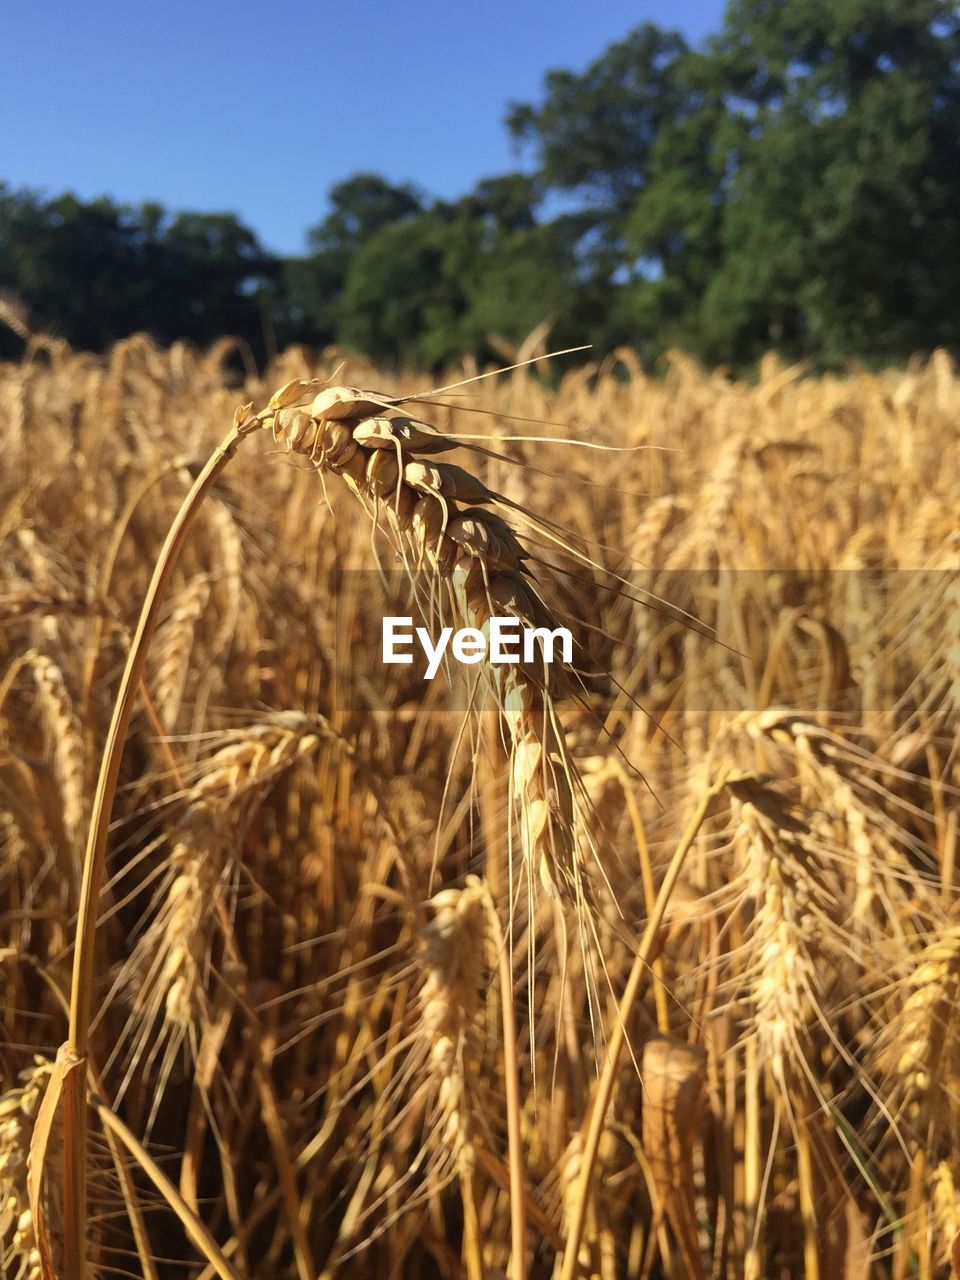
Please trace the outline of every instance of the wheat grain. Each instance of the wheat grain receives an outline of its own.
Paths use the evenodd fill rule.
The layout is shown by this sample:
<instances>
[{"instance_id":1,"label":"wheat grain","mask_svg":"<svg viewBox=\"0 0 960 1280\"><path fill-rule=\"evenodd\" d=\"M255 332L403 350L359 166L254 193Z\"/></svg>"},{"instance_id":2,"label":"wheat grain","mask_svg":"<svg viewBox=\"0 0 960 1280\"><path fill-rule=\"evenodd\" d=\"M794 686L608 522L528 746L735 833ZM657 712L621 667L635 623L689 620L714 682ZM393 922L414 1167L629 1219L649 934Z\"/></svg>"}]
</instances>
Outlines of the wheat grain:
<instances>
[{"instance_id":1,"label":"wheat grain","mask_svg":"<svg viewBox=\"0 0 960 1280\"><path fill-rule=\"evenodd\" d=\"M446 1156L452 1156L460 1168L474 1160L472 1149L478 1130L477 1112L483 1114L483 1086L479 1075L483 1041L483 996L488 980L487 954L489 893L477 877L470 877L463 889L444 889L429 901L431 918L424 931L423 978L420 995L421 1032L428 1046L427 1067L435 1082L436 1098L434 1119L436 1147Z\"/></svg>"},{"instance_id":2,"label":"wheat grain","mask_svg":"<svg viewBox=\"0 0 960 1280\"><path fill-rule=\"evenodd\" d=\"M49 1065L41 1061L21 1074L23 1083L0 1094L0 1264L4 1275L13 1280L42 1280L43 1270L27 1189L28 1157L34 1122L49 1072ZM56 1182L47 1185L47 1196L51 1204L56 1204Z\"/></svg>"},{"instance_id":3,"label":"wheat grain","mask_svg":"<svg viewBox=\"0 0 960 1280\"><path fill-rule=\"evenodd\" d=\"M170 615L158 632L154 653L153 680L156 702L163 725L169 731L175 726L184 694L196 629L206 609L210 594L210 582L206 575L198 575L189 581L179 594Z\"/></svg>"},{"instance_id":4,"label":"wheat grain","mask_svg":"<svg viewBox=\"0 0 960 1280\"><path fill-rule=\"evenodd\" d=\"M308 413L282 404L308 387L297 383L276 393L271 403L279 410L267 423L278 440L309 459L318 470L339 473L386 531L403 562L410 569L427 564L447 585L447 597L462 624L483 631L496 610L532 625L557 624L522 574L527 554L505 519L475 505L495 502L496 496L472 474L451 463L423 463L414 456L421 447L431 453L455 447L456 442L415 419L386 415L392 404L385 395L342 387L329 387L315 398ZM556 727L553 697L546 673L513 668L507 675L494 675L494 685L510 736L512 761L512 791L519 812L520 844L526 866L552 895L562 894L581 908L585 898L581 867L584 840L572 763ZM425 606L441 619L437 593L431 585L426 591Z\"/></svg>"},{"instance_id":5,"label":"wheat grain","mask_svg":"<svg viewBox=\"0 0 960 1280\"><path fill-rule=\"evenodd\" d=\"M74 854L79 856L79 844L84 828L86 810L85 795L85 752L82 730L61 670L53 660L39 653L30 653L27 658L36 682L47 744L52 756L61 796L64 828Z\"/></svg>"}]
</instances>

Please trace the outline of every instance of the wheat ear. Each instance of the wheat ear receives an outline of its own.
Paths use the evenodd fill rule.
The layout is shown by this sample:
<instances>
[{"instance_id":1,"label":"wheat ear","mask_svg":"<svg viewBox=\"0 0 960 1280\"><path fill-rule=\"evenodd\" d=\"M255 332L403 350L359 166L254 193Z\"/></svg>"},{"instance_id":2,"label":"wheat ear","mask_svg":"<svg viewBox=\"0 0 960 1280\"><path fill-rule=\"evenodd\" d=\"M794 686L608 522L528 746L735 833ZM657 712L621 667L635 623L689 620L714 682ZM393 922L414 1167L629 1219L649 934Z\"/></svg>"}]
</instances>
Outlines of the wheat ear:
<instances>
[{"instance_id":1,"label":"wheat ear","mask_svg":"<svg viewBox=\"0 0 960 1280\"><path fill-rule=\"evenodd\" d=\"M205 574L199 574L192 578L178 595L170 615L158 631L154 648L153 683L156 705L164 728L169 732L174 729L184 693L196 629L205 611L210 595L210 580Z\"/></svg>"},{"instance_id":2,"label":"wheat ear","mask_svg":"<svg viewBox=\"0 0 960 1280\"><path fill-rule=\"evenodd\" d=\"M85 822L85 754L82 730L60 667L49 657L33 651L27 660L34 674L40 698L41 713L46 739L52 756L63 807L63 825L72 850L78 848Z\"/></svg>"},{"instance_id":3,"label":"wheat ear","mask_svg":"<svg viewBox=\"0 0 960 1280\"><path fill-rule=\"evenodd\" d=\"M749 931L751 958L748 968L749 991L760 1048L760 1063L769 1067L784 1096L788 1096L788 1062L800 1054L800 1037L811 1015L811 994L815 989L814 969L810 956L811 905L812 885L805 871L807 856L797 837L797 824L785 811L781 797L757 780L747 777L731 782L737 826L733 841L743 858L742 875L752 914Z\"/></svg>"},{"instance_id":4,"label":"wheat ear","mask_svg":"<svg viewBox=\"0 0 960 1280\"><path fill-rule=\"evenodd\" d=\"M469 1280L483 1280L484 1272L474 1183L477 1118L482 1108L477 1096L481 1083L484 992L488 979L485 955L488 936L488 890L476 877L470 877L463 889L445 889L431 899L432 918L424 931L423 983L421 991L421 1028L428 1047L427 1068L435 1080L436 1094L433 1139L443 1159L452 1159L459 1175L464 1214L464 1250Z\"/></svg>"},{"instance_id":5,"label":"wheat ear","mask_svg":"<svg viewBox=\"0 0 960 1280\"><path fill-rule=\"evenodd\" d=\"M457 441L400 411L399 404L377 393L348 387L328 387L318 394L309 408L281 407L268 423L277 440L310 461L321 475L339 475L386 534L409 572L428 566L433 578L420 603L440 623L447 605L465 625L483 631L494 614L508 615L531 627L557 627L523 567L528 554L511 526L489 506L503 500L463 467L420 459L457 448ZM581 867L588 838L572 764L555 720L553 680L542 670L516 665L494 675L494 686L508 729L512 759L512 791L519 822L521 848L532 885L538 878L552 895L582 903L585 894ZM300 382L280 391L278 398L307 393L310 384Z\"/></svg>"},{"instance_id":6,"label":"wheat ear","mask_svg":"<svg viewBox=\"0 0 960 1280\"><path fill-rule=\"evenodd\" d=\"M238 856L245 828L259 800L284 771L315 752L324 738L324 726L296 715L279 715L273 719L222 734L216 747L199 767L200 775L185 794L185 813L173 837L167 872L155 897L158 911L134 949L121 977L135 988L132 1020L117 1048L133 1036L133 1058L139 1055L157 1021L163 1019L163 1034L154 1040L151 1058L166 1044L163 1076L168 1074L173 1055L185 1037L193 1050L195 1032L210 1021L205 982L216 937L225 927L226 911L211 909L211 903L223 903L223 882Z\"/></svg>"},{"instance_id":7,"label":"wheat ear","mask_svg":"<svg viewBox=\"0 0 960 1280\"><path fill-rule=\"evenodd\" d=\"M43 1280L43 1266L28 1192L28 1155L37 1111L49 1074L49 1065L38 1059L38 1065L23 1072L21 1076L23 1083L0 1096L0 1272L11 1280ZM55 1203L55 1187L48 1184L46 1191L51 1203Z\"/></svg>"}]
</instances>

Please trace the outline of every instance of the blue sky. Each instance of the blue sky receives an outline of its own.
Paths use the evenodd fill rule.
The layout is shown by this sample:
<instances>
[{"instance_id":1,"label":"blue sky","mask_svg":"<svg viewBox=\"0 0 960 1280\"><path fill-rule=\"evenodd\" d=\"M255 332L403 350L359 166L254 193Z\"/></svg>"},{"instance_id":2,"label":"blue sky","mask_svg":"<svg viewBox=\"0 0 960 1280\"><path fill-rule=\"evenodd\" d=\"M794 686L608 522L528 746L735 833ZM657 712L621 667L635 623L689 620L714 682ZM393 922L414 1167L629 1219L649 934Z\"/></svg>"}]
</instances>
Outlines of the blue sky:
<instances>
[{"instance_id":1,"label":"blue sky","mask_svg":"<svg viewBox=\"0 0 960 1280\"><path fill-rule=\"evenodd\" d=\"M358 170L377 171L393 181L412 180L431 194L449 198L466 192L479 178L520 166L502 122L509 100L537 100L545 71L559 66L581 70L609 44L646 19L681 30L693 42L718 28L723 0L654 0L633 4L618 0L490 0L474 7L457 0L271 0L156 0L19 3L4 4L1 180L54 193L69 189L85 199L106 193L122 201L158 200L175 209L233 210L257 232L267 247L280 252L300 252L305 229L322 218L330 185Z\"/></svg>"}]
</instances>

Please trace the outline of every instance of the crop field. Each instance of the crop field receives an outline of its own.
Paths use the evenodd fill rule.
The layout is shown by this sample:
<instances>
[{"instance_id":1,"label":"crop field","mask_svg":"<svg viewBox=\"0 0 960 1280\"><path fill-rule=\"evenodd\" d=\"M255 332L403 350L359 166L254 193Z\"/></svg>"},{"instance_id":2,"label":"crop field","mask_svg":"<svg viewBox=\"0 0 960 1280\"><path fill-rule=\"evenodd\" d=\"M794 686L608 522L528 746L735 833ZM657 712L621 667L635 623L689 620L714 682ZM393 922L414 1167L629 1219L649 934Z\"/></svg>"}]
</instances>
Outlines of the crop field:
<instances>
[{"instance_id":1,"label":"crop field","mask_svg":"<svg viewBox=\"0 0 960 1280\"><path fill-rule=\"evenodd\" d=\"M904 369L817 377L768 356L751 382L707 371L677 353L652 378L629 351L576 368L564 357L491 376L381 373L355 357L290 349L260 375L235 344L162 350L135 336L100 358L33 336L21 362L0 367L0 1276L428 1280L853 1280L949 1277L960 1224L960 465L960 379L944 351ZM432 634L504 617L573 634L571 662L421 666L383 663L381 624L405 615Z\"/></svg>"}]
</instances>

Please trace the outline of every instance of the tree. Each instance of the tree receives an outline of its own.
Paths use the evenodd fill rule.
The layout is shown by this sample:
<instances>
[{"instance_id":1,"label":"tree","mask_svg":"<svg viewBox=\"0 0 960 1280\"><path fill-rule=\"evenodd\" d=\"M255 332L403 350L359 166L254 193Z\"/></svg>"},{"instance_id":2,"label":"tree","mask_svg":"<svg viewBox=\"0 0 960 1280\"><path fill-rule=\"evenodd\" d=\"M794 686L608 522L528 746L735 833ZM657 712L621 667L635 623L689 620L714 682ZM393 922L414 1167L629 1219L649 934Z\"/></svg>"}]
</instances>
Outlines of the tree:
<instances>
[{"instance_id":1,"label":"tree","mask_svg":"<svg viewBox=\"0 0 960 1280\"><path fill-rule=\"evenodd\" d=\"M730 109L749 125L741 155L732 157L724 201L721 256L703 299L702 318L707 353L717 358L750 359L768 344L837 364L854 355L875 360L901 359L914 350L956 340L960 269L955 249L960 233L960 17L954 5L928 0L792 0L788 3L735 0L712 55L738 93Z\"/></svg>"},{"instance_id":2,"label":"tree","mask_svg":"<svg viewBox=\"0 0 960 1280\"><path fill-rule=\"evenodd\" d=\"M85 203L68 194L47 201L33 192L3 190L0 201L0 284L14 292L26 304L37 327L51 331L80 346L99 349L134 324L143 287L138 270L139 245L137 224L131 215L105 198Z\"/></svg>"},{"instance_id":3,"label":"tree","mask_svg":"<svg viewBox=\"0 0 960 1280\"><path fill-rule=\"evenodd\" d=\"M512 104L506 123L516 142L533 147L540 177L546 186L581 198L613 267L623 261L621 234L636 200L648 181L652 153L660 133L686 109L686 99L676 76L677 66L689 50L682 36L647 23L613 45L581 74L556 69L547 75L541 104Z\"/></svg>"},{"instance_id":4,"label":"tree","mask_svg":"<svg viewBox=\"0 0 960 1280\"><path fill-rule=\"evenodd\" d=\"M36 193L0 188L0 286L11 290L26 304L36 327L62 336L76 346L97 350L141 328L165 343L184 336L205 344L225 333L239 333L256 347L262 347L258 291L277 269L274 261L261 247L254 234L232 214L183 214L171 217L155 202L135 209L104 198L85 202L68 193L48 201Z\"/></svg>"},{"instance_id":5,"label":"tree","mask_svg":"<svg viewBox=\"0 0 960 1280\"><path fill-rule=\"evenodd\" d=\"M593 290L606 281L609 312L632 319L631 342L652 352L677 342L712 360L748 364L771 345L833 365L853 356L874 360L902 359L913 350L956 341L960 264L955 251L960 227L960 12L943 0L732 0L721 32L698 52L648 24L613 46L582 74L550 72L541 105L515 107L508 121L516 137L534 144L545 186L575 198L594 233L579 248Z\"/></svg>"},{"instance_id":6,"label":"tree","mask_svg":"<svg viewBox=\"0 0 960 1280\"><path fill-rule=\"evenodd\" d=\"M470 194L453 203L438 201L416 217L391 223L372 235L351 259L340 306L338 338L377 359L439 366L470 352L480 356L493 355L492 337L518 342L544 318L562 321L572 315L577 295L575 241L567 219L544 225L536 222L537 183L527 175L509 174L482 180Z\"/></svg>"},{"instance_id":7,"label":"tree","mask_svg":"<svg viewBox=\"0 0 960 1280\"><path fill-rule=\"evenodd\" d=\"M338 339L379 361L438 364L460 353L459 323L467 307L465 292L453 273L445 268L445 258L451 247L451 235L441 210L383 226L364 243L351 260L339 309Z\"/></svg>"},{"instance_id":8,"label":"tree","mask_svg":"<svg viewBox=\"0 0 960 1280\"><path fill-rule=\"evenodd\" d=\"M228 332L240 335L255 346L261 346L261 310L257 295L260 288L277 274L277 262L263 250L253 232L231 214L178 213L162 230L160 242L152 244L158 269L153 277L153 291L158 304L152 327L166 342L182 336L204 344Z\"/></svg>"},{"instance_id":9,"label":"tree","mask_svg":"<svg viewBox=\"0 0 960 1280\"><path fill-rule=\"evenodd\" d=\"M340 328L339 308L351 262L364 245L383 228L415 218L422 210L421 196L408 184L395 185L376 174L358 173L334 186L329 193L330 209L324 219L309 230L307 237L311 252L304 258L289 258L284 265L277 304L280 315L280 330L285 341L302 341L324 346L337 339Z\"/></svg>"},{"instance_id":10,"label":"tree","mask_svg":"<svg viewBox=\"0 0 960 1280\"><path fill-rule=\"evenodd\" d=\"M696 350L701 346L698 316L701 302L721 260L724 193L733 161L744 143L744 124L728 109L729 81L709 56L691 51L678 60L673 72L684 93L685 108L661 129L650 151L647 180L624 223L626 255L632 266L631 277L622 290L621 309L633 317L631 344L654 351L677 345Z\"/></svg>"},{"instance_id":11,"label":"tree","mask_svg":"<svg viewBox=\"0 0 960 1280\"><path fill-rule=\"evenodd\" d=\"M314 253L349 256L382 227L411 218L422 211L421 196L410 184L393 185L377 174L358 173L332 187L329 195L330 211L322 221L308 231L308 242Z\"/></svg>"},{"instance_id":12,"label":"tree","mask_svg":"<svg viewBox=\"0 0 960 1280\"><path fill-rule=\"evenodd\" d=\"M510 233L528 230L536 225L535 209L542 197L541 184L536 177L517 172L479 180L472 192L457 202L456 209L466 217L480 220L497 233Z\"/></svg>"},{"instance_id":13,"label":"tree","mask_svg":"<svg viewBox=\"0 0 960 1280\"><path fill-rule=\"evenodd\" d=\"M647 23L612 45L583 72L551 71L540 102L513 105L506 121L516 141L535 156L537 172L496 175L455 201L430 201L414 187L360 172L332 188L327 215L309 231L310 254L279 263L262 249L252 232L231 214L168 214L160 205L128 206L0 189L0 286L24 300L38 325L94 349L144 326L163 341L186 335L201 343L231 331L257 344L266 307L282 341L346 342L379 359L435 364L492 350L494 337L515 343L544 318L553 321L555 341L592 341L601 350L627 342L654 359L666 346L681 345L710 361L748 366L770 346L826 364L903 359L913 351L957 342L960 223L960 9L945 0L729 0L721 31L695 50L679 35ZM564 210L545 220L544 204L559 195Z\"/></svg>"}]
</instances>

